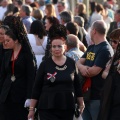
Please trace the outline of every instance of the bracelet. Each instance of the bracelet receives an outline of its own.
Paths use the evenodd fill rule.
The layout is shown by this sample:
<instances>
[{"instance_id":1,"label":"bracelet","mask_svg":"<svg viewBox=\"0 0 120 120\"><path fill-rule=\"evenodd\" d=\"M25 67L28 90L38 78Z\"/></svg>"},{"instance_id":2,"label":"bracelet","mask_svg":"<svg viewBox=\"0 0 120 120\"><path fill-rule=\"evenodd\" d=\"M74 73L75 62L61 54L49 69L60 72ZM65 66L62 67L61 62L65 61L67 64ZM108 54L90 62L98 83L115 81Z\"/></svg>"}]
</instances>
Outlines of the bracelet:
<instances>
[{"instance_id":1,"label":"bracelet","mask_svg":"<svg viewBox=\"0 0 120 120\"><path fill-rule=\"evenodd\" d=\"M35 111L35 108L33 107L29 107L29 111Z\"/></svg>"},{"instance_id":2,"label":"bracelet","mask_svg":"<svg viewBox=\"0 0 120 120\"><path fill-rule=\"evenodd\" d=\"M85 108L85 106L80 106L80 108Z\"/></svg>"},{"instance_id":3,"label":"bracelet","mask_svg":"<svg viewBox=\"0 0 120 120\"><path fill-rule=\"evenodd\" d=\"M36 111L33 109L29 109L29 111Z\"/></svg>"},{"instance_id":4,"label":"bracelet","mask_svg":"<svg viewBox=\"0 0 120 120\"><path fill-rule=\"evenodd\" d=\"M29 107L29 109L34 109L34 107Z\"/></svg>"}]
</instances>

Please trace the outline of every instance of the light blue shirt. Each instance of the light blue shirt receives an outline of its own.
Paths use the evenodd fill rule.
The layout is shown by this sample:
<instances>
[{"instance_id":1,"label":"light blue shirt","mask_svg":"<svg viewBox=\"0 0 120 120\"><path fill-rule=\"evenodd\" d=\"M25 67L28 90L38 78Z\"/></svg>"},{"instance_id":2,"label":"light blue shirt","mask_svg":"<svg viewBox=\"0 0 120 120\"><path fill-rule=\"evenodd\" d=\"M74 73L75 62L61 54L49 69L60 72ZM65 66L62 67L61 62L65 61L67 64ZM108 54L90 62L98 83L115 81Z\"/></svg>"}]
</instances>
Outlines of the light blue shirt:
<instances>
[{"instance_id":1,"label":"light blue shirt","mask_svg":"<svg viewBox=\"0 0 120 120\"><path fill-rule=\"evenodd\" d=\"M65 53L65 55L71 58L76 62L82 57L83 53L83 52L78 49L80 48L73 48L69 50L69 51Z\"/></svg>"}]
</instances>

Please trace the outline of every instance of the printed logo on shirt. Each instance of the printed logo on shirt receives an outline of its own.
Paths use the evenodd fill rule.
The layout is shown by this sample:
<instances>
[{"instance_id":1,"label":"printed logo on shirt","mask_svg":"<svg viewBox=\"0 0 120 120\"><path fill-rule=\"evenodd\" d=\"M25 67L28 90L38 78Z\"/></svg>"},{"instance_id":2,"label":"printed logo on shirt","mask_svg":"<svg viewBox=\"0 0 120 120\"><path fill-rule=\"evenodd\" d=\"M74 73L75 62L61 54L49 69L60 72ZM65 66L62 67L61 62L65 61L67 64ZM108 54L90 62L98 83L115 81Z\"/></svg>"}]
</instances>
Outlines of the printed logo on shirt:
<instances>
[{"instance_id":1,"label":"printed logo on shirt","mask_svg":"<svg viewBox=\"0 0 120 120\"><path fill-rule=\"evenodd\" d=\"M94 61L95 55L95 53L89 52L88 51L86 58L88 60Z\"/></svg>"}]
</instances>

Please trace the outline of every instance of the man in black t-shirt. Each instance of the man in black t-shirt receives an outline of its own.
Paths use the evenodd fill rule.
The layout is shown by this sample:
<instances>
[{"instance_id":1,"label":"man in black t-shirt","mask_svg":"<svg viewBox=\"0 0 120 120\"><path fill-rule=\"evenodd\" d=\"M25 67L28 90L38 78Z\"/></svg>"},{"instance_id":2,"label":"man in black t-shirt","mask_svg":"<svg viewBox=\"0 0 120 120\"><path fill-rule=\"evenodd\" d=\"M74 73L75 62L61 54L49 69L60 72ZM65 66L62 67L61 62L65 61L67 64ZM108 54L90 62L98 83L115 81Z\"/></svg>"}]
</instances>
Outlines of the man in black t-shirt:
<instances>
[{"instance_id":1,"label":"man in black t-shirt","mask_svg":"<svg viewBox=\"0 0 120 120\"><path fill-rule=\"evenodd\" d=\"M84 77L89 78L89 83L88 82L87 85L89 84L90 85L91 92L90 96L90 100L86 101L85 102L85 106L86 106L83 113L83 120L97 120L97 118L99 110L100 102L100 98L101 90L103 86L103 80L101 76L102 72L103 71L108 60L112 57L113 53L113 50L109 43L107 42L106 37L106 24L101 20L97 20L99 21L94 22L91 28L91 32L90 33L92 42L93 40L94 45L89 46L87 50L82 57L77 63L79 70ZM87 89L86 90L87 92Z\"/></svg>"}]
</instances>

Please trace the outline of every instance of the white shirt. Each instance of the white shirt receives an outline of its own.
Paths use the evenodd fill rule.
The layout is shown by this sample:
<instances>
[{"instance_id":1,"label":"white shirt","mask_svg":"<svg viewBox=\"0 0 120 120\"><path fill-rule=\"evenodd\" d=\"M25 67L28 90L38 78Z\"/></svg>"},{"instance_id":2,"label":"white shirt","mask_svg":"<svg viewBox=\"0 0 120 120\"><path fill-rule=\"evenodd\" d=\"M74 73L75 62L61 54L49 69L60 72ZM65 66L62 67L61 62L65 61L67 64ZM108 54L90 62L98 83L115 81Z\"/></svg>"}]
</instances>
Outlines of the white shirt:
<instances>
[{"instance_id":1,"label":"white shirt","mask_svg":"<svg viewBox=\"0 0 120 120\"><path fill-rule=\"evenodd\" d=\"M36 45L36 39L34 35L32 34L28 34L28 38L31 46L36 58L37 62L37 68L39 68L39 66L42 61L43 56L45 55L45 51L47 43L47 36L44 37L44 40L41 46Z\"/></svg>"},{"instance_id":2,"label":"white shirt","mask_svg":"<svg viewBox=\"0 0 120 120\"><path fill-rule=\"evenodd\" d=\"M0 20L2 21L4 17L4 13L7 11L7 7L2 7L1 5L0 10Z\"/></svg>"},{"instance_id":3,"label":"white shirt","mask_svg":"<svg viewBox=\"0 0 120 120\"><path fill-rule=\"evenodd\" d=\"M90 24L91 27L92 23L96 21L97 20L103 20L103 16L99 14L96 12L94 12L91 17Z\"/></svg>"}]
</instances>

